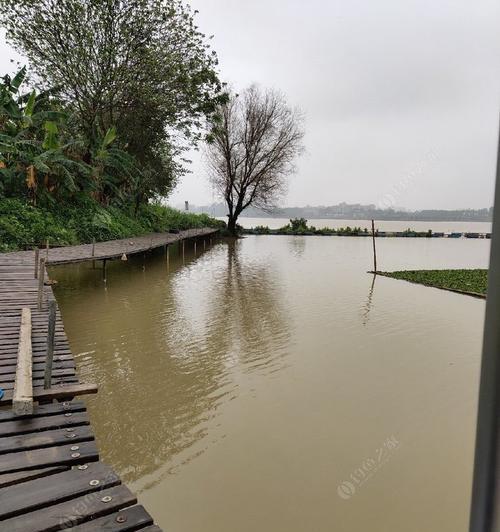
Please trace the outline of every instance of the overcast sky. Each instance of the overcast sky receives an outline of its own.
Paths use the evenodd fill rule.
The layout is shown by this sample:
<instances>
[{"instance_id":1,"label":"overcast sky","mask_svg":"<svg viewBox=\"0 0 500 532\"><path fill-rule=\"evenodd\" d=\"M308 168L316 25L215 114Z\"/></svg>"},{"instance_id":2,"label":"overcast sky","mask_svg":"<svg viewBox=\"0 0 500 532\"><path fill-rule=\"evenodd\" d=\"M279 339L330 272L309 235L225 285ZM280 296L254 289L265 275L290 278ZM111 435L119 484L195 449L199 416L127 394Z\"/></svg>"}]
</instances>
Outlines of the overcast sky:
<instances>
[{"instance_id":1,"label":"overcast sky","mask_svg":"<svg viewBox=\"0 0 500 532\"><path fill-rule=\"evenodd\" d=\"M306 153L299 161L297 173L290 178L289 191L282 205L327 205L345 201L411 208L477 208L492 205L500 99L500 2L496 0L441 0L437 2L424 0L241 0L191 0L192 6L200 12L196 19L203 33L214 34L213 45L219 56L221 77L239 90L254 82L282 90L292 105L301 107L306 115ZM185 177L170 200L175 204L188 199L193 204L207 204L214 200L200 155L193 154L192 174ZM1 66L6 68L9 51L3 42Z\"/></svg>"}]
</instances>

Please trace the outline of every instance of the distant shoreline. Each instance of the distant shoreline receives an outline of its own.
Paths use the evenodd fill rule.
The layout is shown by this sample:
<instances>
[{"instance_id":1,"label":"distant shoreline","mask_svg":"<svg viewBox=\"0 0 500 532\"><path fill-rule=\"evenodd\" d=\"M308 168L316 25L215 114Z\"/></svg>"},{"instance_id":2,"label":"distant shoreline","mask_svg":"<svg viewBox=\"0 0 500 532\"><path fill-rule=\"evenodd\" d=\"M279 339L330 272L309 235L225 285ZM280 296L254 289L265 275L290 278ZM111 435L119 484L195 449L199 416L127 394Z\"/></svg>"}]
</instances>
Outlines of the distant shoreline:
<instances>
[{"instance_id":1,"label":"distant shoreline","mask_svg":"<svg viewBox=\"0 0 500 532\"><path fill-rule=\"evenodd\" d=\"M317 215L308 217L303 215L306 219L323 220L341 220L364 221L369 221L373 218L375 221L418 222L467 222L492 223L492 216L478 217L455 217L451 216L441 218L437 217L410 216L411 214L405 217L398 214L398 216L391 216L359 217L347 215L342 216L338 215L334 216L321 216ZM279 214L275 214L265 215L267 214L255 215L242 213L239 218L270 219L289 219L297 216ZM220 218L224 215L216 215L216 217Z\"/></svg>"},{"instance_id":2,"label":"distant shoreline","mask_svg":"<svg viewBox=\"0 0 500 532\"><path fill-rule=\"evenodd\" d=\"M301 218L319 220L367 220L409 222L473 222L492 223L493 208L469 209L423 209L412 211L393 209L381 209L373 205L366 205L341 203L337 205L329 206L286 207L267 213L259 209L249 207L239 217L252 218L282 219ZM219 203L207 206L192 207L194 212L204 212L215 217L225 217L227 213L227 206Z\"/></svg>"},{"instance_id":3,"label":"distant shoreline","mask_svg":"<svg viewBox=\"0 0 500 532\"><path fill-rule=\"evenodd\" d=\"M242 235L263 235L308 236L327 236L350 237L371 237L372 235L370 231L366 229L362 230L359 228L339 228L341 229L325 228L317 229L313 227L303 231L295 231L287 229L271 229L266 226L260 226L253 228L243 228ZM416 231L412 230L400 231L381 231L377 230L375 234L375 238L431 238L464 239L491 239L491 232L435 232L431 230L425 231Z\"/></svg>"}]
</instances>

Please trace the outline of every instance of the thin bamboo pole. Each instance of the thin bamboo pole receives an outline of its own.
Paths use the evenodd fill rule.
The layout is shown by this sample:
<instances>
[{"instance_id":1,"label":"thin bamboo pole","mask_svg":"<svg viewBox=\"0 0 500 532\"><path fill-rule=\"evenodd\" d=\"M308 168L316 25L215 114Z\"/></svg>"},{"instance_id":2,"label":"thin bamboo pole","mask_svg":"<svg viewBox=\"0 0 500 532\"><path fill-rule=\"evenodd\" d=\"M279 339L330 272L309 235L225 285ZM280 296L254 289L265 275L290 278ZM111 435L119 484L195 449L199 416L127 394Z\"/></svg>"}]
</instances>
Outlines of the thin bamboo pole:
<instances>
[{"instance_id":1,"label":"thin bamboo pole","mask_svg":"<svg viewBox=\"0 0 500 532\"><path fill-rule=\"evenodd\" d=\"M374 273L377 273L377 262L376 249L375 230L374 220L372 218L371 222L372 228L372 233L373 253Z\"/></svg>"},{"instance_id":2,"label":"thin bamboo pole","mask_svg":"<svg viewBox=\"0 0 500 532\"><path fill-rule=\"evenodd\" d=\"M51 388L52 376L53 357L54 349L55 332L56 312L56 301L53 299L51 299L48 304L49 305L48 326L47 341L46 362L44 378L44 388L47 389Z\"/></svg>"}]
</instances>

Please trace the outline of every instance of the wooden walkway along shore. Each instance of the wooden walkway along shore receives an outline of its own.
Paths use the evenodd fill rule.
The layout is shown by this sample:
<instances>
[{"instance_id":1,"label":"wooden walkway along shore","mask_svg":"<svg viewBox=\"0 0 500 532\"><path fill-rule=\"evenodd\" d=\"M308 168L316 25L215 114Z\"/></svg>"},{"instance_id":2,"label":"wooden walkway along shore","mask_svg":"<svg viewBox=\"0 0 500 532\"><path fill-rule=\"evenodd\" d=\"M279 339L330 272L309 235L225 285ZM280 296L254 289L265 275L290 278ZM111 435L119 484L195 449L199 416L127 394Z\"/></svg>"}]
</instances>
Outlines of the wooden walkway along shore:
<instances>
[{"instance_id":1,"label":"wooden walkway along shore","mask_svg":"<svg viewBox=\"0 0 500 532\"><path fill-rule=\"evenodd\" d=\"M59 310L56 311L54 353L50 389L44 389L48 328L48 304L54 297L51 287L44 284L41 310L38 301L39 280L34 277L35 251L0 254L0 387L5 391L0 403L0 532L44 532L70 529L75 532L87 532L96 530L153 532L160 530L149 515L110 467L101 462L84 403L74 398L83 393L96 393L95 387L80 383ZM146 251L189 239L211 237L216 231L211 229L188 230L175 234L167 233L89 245L49 249L47 265L93 260L106 260ZM16 415L11 409L18 358L22 308L31 318L32 393L35 401L32 413L22 416ZM46 250L41 250L40 257L45 258Z\"/></svg>"}]
</instances>

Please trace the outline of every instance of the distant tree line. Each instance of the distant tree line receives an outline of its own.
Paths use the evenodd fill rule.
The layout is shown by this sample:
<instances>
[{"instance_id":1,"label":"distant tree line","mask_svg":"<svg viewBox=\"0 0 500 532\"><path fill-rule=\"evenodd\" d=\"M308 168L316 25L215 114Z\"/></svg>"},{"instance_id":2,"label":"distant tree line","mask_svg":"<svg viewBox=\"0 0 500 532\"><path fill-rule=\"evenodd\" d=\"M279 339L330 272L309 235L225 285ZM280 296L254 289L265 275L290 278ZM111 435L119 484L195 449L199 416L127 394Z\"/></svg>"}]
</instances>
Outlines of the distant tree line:
<instances>
[{"instance_id":1,"label":"distant tree line","mask_svg":"<svg viewBox=\"0 0 500 532\"><path fill-rule=\"evenodd\" d=\"M249 207L242 216L253 217L322 219L378 220L417 221L472 221L487 222L492 220L493 208L445 210L424 210L412 211L389 209L379 209L372 205L349 205L345 203L332 206L321 206L291 207L276 209L266 212L260 209ZM192 207L192 211L205 213L215 216L226 216L227 208L224 203L216 203L208 206Z\"/></svg>"}]
</instances>

